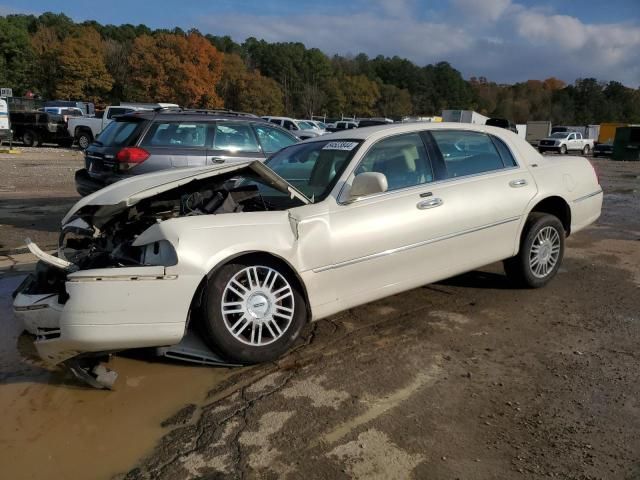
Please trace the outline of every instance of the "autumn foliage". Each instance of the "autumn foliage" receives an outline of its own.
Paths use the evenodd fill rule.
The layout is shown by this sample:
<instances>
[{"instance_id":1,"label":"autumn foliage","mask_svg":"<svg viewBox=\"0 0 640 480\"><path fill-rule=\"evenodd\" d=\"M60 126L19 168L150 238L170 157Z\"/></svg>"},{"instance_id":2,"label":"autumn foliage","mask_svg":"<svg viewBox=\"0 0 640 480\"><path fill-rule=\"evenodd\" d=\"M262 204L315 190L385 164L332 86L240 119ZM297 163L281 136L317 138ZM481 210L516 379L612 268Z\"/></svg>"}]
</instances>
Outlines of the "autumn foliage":
<instances>
[{"instance_id":1,"label":"autumn foliage","mask_svg":"<svg viewBox=\"0 0 640 480\"><path fill-rule=\"evenodd\" d=\"M203 35L196 30L184 31L180 28L152 30L144 24L102 25L96 21L75 22L65 15L46 12L40 15L0 15L0 86L12 87L16 96L31 92L47 99L91 100L99 106L125 101L176 103L186 107L209 108L222 107L264 115L284 115L308 118L313 115L366 117L381 116L397 118L407 115L439 115L443 109L472 109L489 116L503 117L519 123L531 120L550 120L554 123L575 125L614 121L636 123L640 118L640 89L629 88L617 82L600 82L592 78L579 79L568 85L560 79L529 80L509 85L499 84L482 77L465 80L459 71L445 61L422 66L400 56L336 55L330 57L317 48L308 48L301 42L269 42L251 37L239 44L227 36Z\"/></svg>"},{"instance_id":2,"label":"autumn foliage","mask_svg":"<svg viewBox=\"0 0 640 480\"><path fill-rule=\"evenodd\" d=\"M190 33L185 36L169 34L161 34L154 36L144 35L135 39L128 61L131 79L131 93L138 101L151 102L163 101L175 103L189 107L221 108L224 104L216 91L216 86L222 75L223 55L203 37L196 33Z\"/></svg>"}]
</instances>

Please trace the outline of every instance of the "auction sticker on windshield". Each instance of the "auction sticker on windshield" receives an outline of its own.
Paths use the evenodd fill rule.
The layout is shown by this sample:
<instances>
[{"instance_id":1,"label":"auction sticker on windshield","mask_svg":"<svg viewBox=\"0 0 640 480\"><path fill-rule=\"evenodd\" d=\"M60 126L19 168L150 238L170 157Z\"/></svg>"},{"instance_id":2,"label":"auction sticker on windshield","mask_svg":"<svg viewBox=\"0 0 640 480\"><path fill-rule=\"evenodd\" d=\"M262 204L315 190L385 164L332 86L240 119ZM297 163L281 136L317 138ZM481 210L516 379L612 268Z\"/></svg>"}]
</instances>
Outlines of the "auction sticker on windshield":
<instances>
[{"instance_id":1,"label":"auction sticker on windshield","mask_svg":"<svg viewBox=\"0 0 640 480\"><path fill-rule=\"evenodd\" d=\"M352 142L342 141L344 142L337 141L329 142L321 149L326 150L333 150L350 151L354 149L358 144L358 142Z\"/></svg>"}]
</instances>

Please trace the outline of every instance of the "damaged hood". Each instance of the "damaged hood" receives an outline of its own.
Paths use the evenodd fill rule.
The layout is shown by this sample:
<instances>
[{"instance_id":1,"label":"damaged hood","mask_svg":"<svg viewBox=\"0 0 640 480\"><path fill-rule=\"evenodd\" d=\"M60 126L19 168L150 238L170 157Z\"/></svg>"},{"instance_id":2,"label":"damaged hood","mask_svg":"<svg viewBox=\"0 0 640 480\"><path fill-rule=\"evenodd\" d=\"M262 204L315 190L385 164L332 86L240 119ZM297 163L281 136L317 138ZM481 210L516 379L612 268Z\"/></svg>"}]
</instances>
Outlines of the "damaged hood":
<instances>
[{"instance_id":1,"label":"damaged hood","mask_svg":"<svg viewBox=\"0 0 640 480\"><path fill-rule=\"evenodd\" d=\"M264 164L258 161L232 163L231 164L192 168L170 169L158 172L136 176L113 184L83 198L74 205L65 216L62 221L63 227L77 213L86 206L109 206L125 208L132 206L142 200L164 192L196 180L200 180L236 171L240 175L244 173L257 175L273 188L298 199L306 204L313 203L311 200Z\"/></svg>"}]
</instances>

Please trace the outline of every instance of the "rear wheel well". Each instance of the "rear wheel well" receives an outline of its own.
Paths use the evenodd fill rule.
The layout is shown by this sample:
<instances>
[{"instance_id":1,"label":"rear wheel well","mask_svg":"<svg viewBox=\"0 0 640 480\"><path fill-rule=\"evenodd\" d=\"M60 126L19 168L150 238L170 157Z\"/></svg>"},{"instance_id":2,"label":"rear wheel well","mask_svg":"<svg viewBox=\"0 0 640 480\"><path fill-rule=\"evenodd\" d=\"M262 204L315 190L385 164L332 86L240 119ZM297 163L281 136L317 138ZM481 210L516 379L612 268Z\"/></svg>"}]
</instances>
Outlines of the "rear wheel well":
<instances>
[{"instance_id":1,"label":"rear wheel well","mask_svg":"<svg viewBox=\"0 0 640 480\"><path fill-rule=\"evenodd\" d=\"M256 252L246 252L235 255L226 259L214 267L201 281L195 293L190 307L190 311L201 307L207 285L210 279L214 278L218 271L224 266L232 263L243 262L258 262L264 259L277 263L295 284L305 301L308 321L312 318L311 306L306 288L302 280L296 271L290 264L280 257L266 252L254 251Z\"/></svg>"},{"instance_id":2,"label":"rear wheel well","mask_svg":"<svg viewBox=\"0 0 640 480\"><path fill-rule=\"evenodd\" d=\"M534 213L534 212L551 214L560 220L565 230L566 236L569 236L571 227L571 210L569 205L563 198L556 196L552 196L538 202L533 208L530 213Z\"/></svg>"},{"instance_id":3,"label":"rear wheel well","mask_svg":"<svg viewBox=\"0 0 640 480\"><path fill-rule=\"evenodd\" d=\"M85 133L89 134L92 138L93 137L93 133L90 128L89 128L85 126L77 126L75 130L75 135L77 138L80 134Z\"/></svg>"}]
</instances>

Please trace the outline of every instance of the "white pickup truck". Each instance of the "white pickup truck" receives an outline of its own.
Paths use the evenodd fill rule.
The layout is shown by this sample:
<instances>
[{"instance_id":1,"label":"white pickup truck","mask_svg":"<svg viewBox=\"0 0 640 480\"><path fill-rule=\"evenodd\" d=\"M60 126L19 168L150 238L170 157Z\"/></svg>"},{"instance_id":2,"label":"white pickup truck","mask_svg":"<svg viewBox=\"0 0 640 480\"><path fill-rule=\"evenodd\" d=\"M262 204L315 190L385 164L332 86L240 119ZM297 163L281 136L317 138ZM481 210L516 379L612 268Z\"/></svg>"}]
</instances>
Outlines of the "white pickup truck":
<instances>
[{"instance_id":1,"label":"white pickup truck","mask_svg":"<svg viewBox=\"0 0 640 480\"><path fill-rule=\"evenodd\" d=\"M155 104L135 103L121 103L120 105L114 106L109 106L102 112L101 116L89 117L73 117L68 119L68 129L69 133L77 142L80 148L84 150L90 145L101 131L112 121L115 116L121 115L135 111L144 110L152 110L156 108L169 108L178 107L178 104L160 103Z\"/></svg>"},{"instance_id":2,"label":"white pickup truck","mask_svg":"<svg viewBox=\"0 0 640 480\"><path fill-rule=\"evenodd\" d=\"M583 138L582 134L578 132L557 132L542 140L538 143L538 150L542 153L549 151L553 151L565 154L569 151L579 151L584 155L588 155L593 149L595 140Z\"/></svg>"}]
</instances>

